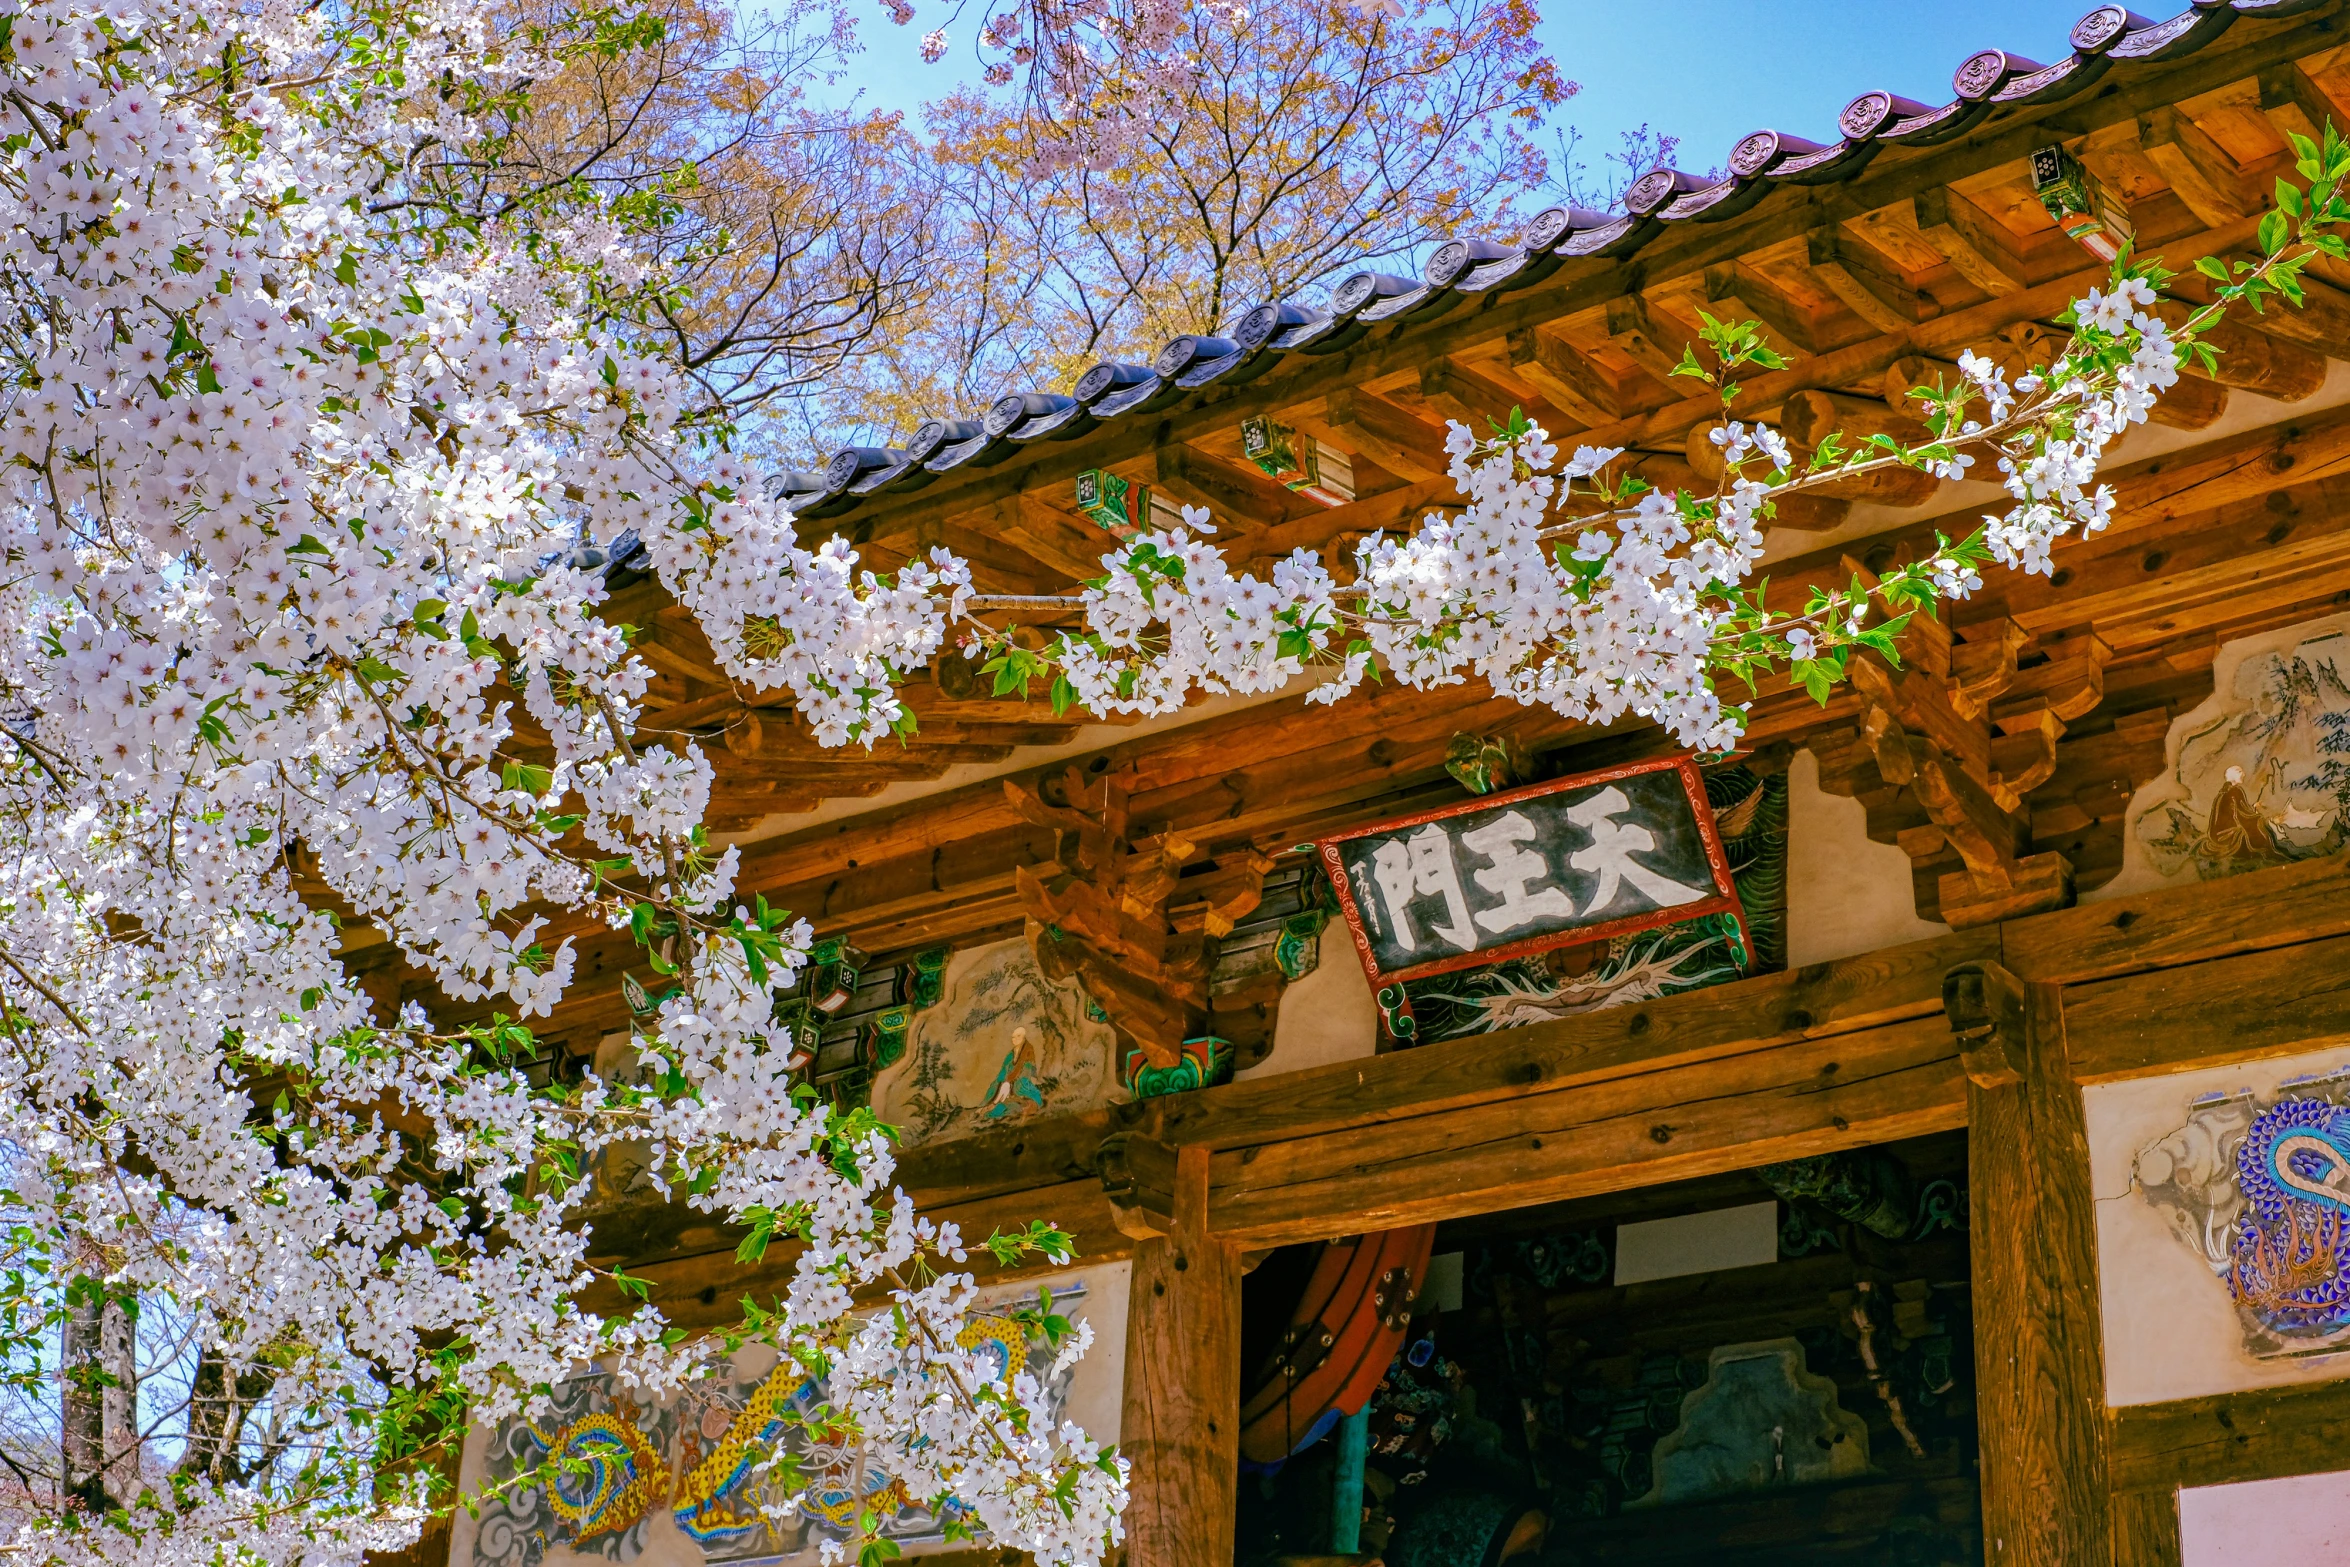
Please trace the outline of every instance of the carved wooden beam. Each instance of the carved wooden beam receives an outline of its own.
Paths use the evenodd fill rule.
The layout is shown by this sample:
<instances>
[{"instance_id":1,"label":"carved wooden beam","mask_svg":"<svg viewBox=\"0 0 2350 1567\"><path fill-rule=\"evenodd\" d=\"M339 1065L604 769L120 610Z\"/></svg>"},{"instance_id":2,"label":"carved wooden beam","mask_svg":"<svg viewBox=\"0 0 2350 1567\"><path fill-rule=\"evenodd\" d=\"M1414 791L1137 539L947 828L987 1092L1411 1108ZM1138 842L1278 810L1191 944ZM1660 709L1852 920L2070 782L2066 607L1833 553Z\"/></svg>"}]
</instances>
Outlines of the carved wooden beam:
<instances>
[{"instance_id":1,"label":"carved wooden beam","mask_svg":"<svg viewBox=\"0 0 2350 1567\"><path fill-rule=\"evenodd\" d=\"M1723 469L1718 457L1710 464L1712 477L1681 454L1641 452L1626 454L1603 471L1610 482L1629 471L1659 490L1689 490L1711 494ZM1848 514L1852 496L1814 492L1778 497L1775 526L1810 532L1826 531L1842 525ZM1579 495L1567 501L1569 511L1593 509L1599 504ZM1858 481L1853 488L1865 488L1870 481ZM1711 449L1699 449L1701 461Z\"/></svg>"},{"instance_id":2,"label":"carved wooden beam","mask_svg":"<svg viewBox=\"0 0 2350 1567\"><path fill-rule=\"evenodd\" d=\"M1185 877L1182 870L1201 853L1197 842L1176 831L1130 839L1127 802L1131 769L1090 773L1074 764L1036 784L1004 779L1004 797L1020 819L1054 831L1054 862L1048 867L1016 866L1014 884L1031 949L1047 976L1079 982L1125 1040L1155 1066L1170 1067L1182 1059L1184 1044L1204 1033L1210 1011L1208 978L1220 939L1256 906L1273 859L1248 848L1219 856L1202 875Z\"/></svg>"},{"instance_id":3,"label":"carved wooden beam","mask_svg":"<svg viewBox=\"0 0 2350 1567\"><path fill-rule=\"evenodd\" d=\"M2324 355L2232 318L2206 326L2201 337L2218 352L2217 366L2208 377L2223 386L2240 388L2284 402L2298 402L2315 394L2325 382L2327 361ZM2194 310L2180 300L2167 300L2158 307L2160 313L2174 328L2189 319ZM2199 363L2189 366L2190 374L2204 375Z\"/></svg>"},{"instance_id":4,"label":"carved wooden beam","mask_svg":"<svg viewBox=\"0 0 2350 1567\"><path fill-rule=\"evenodd\" d=\"M1440 477L1447 468L1444 428L1361 388L1344 388L1327 395L1326 419L1342 436L1345 444L1362 449L1379 464L1411 481Z\"/></svg>"},{"instance_id":5,"label":"carved wooden beam","mask_svg":"<svg viewBox=\"0 0 2350 1567\"><path fill-rule=\"evenodd\" d=\"M1789 439L1803 446L1816 448L1831 432L1842 432L1848 451L1873 435L1884 434L1908 444L1923 443L1931 433L1923 421L1886 402L1815 390L1794 394L1782 407L1778 423Z\"/></svg>"},{"instance_id":6,"label":"carved wooden beam","mask_svg":"<svg viewBox=\"0 0 2350 1567\"><path fill-rule=\"evenodd\" d=\"M1865 322L1882 332L1897 333L1940 314L1939 306L1892 275L1891 269L1864 246L1835 227L1816 229L1807 238L1807 258L1812 274Z\"/></svg>"},{"instance_id":7,"label":"carved wooden beam","mask_svg":"<svg viewBox=\"0 0 2350 1567\"><path fill-rule=\"evenodd\" d=\"M995 511L996 532L1013 545L1060 572L1071 582L1083 581L1102 574L1101 556L1117 545L1117 539L1091 521L1074 515L1033 492L1020 492L1001 503ZM977 667L957 656L948 660L969 670ZM1073 486L1063 490L1062 495L1073 499Z\"/></svg>"},{"instance_id":8,"label":"carved wooden beam","mask_svg":"<svg viewBox=\"0 0 2350 1567\"><path fill-rule=\"evenodd\" d=\"M2269 299L2263 312L2255 315L2239 307L2240 322L2273 338L2289 340L2332 358L2350 358L2350 294L2306 275L2302 277L2303 302L2297 307L2286 301ZM2209 286L2199 275L2179 280L2177 286L2189 297L2208 300ZM2254 252L2241 252L2234 259L2255 260Z\"/></svg>"},{"instance_id":9,"label":"carved wooden beam","mask_svg":"<svg viewBox=\"0 0 2350 1567\"><path fill-rule=\"evenodd\" d=\"M2054 639L2027 667L2020 658L2030 640L2024 629L2006 618L1975 625L1955 644L1945 622L1918 618L1905 629L1899 666L1865 652L1849 664L1851 682L1862 701L1861 721L1847 743L1822 750L1822 787L1879 802L1871 814L1871 836L1901 845L1924 873L1954 853L1963 868L1939 876L1933 885L1934 911L1953 926L1974 926L2071 902L2071 866L2058 854L2027 855L2031 825L2025 795L2054 775L2064 724L2097 704L2108 649L2091 631ZM1925 823L1883 809L1895 793L1911 802ZM1847 563L1866 579L1866 568Z\"/></svg>"},{"instance_id":10,"label":"carved wooden beam","mask_svg":"<svg viewBox=\"0 0 2350 1567\"><path fill-rule=\"evenodd\" d=\"M1489 374L1486 367L1448 356L1436 361L1422 371L1422 395L1433 405L1442 406L1449 417L1460 418L1482 433L1488 418L1505 422L1513 406L1554 434L1566 433L1583 424L1572 412L1554 404L1536 388L1514 386Z\"/></svg>"},{"instance_id":11,"label":"carved wooden beam","mask_svg":"<svg viewBox=\"0 0 2350 1567\"><path fill-rule=\"evenodd\" d=\"M2185 205L2209 228L2265 213L2270 203L2269 196L2244 174L2221 146L2179 108L2165 105L2141 116L2138 123L2140 146Z\"/></svg>"},{"instance_id":12,"label":"carved wooden beam","mask_svg":"<svg viewBox=\"0 0 2350 1567\"><path fill-rule=\"evenodd\" d=\"M1943 983L1944 1009L1953 1034L1961 1045L1961 1062L1971 1082L1984 1089L1996 1089L2021 1082L2025 1065L2027 1018L2024 982L1995 961L1984 960L1959 965L1946 972Z\"/></svg>"},{"instance_id":13,"label":"carved wooden beam","mask_svg":"<svg viewBox=\"0 0 2350 1567\"><path fill-rule=\"evenodd\" d=\"M1810 315L1751 267L1732 261L1707 268L1702 277L1706 299L1717 319L1749 318L1758 321L1779 346L1807 353L1816 352L1816 330Z\"/></svg>"},{"instance_id":14,"label":"carved wooden beam","mask_svg":"<svg viewBox=\"0 0 2350 1567\"><path fill-rule=\"evenodd\" d=\"M1105 1139L1098 1148L1096 1164L1118 1231L1136 1239L1151 1239L1166 1236L1172 1227L1175 1199L1176 1151L1159 1140L1137 1132L1117 1132Z\"/></svg>"},{"instance_id":15,"label":"carved wooden beam","mask_svg":"<svg viewBox=\"0 0 2350 1567\"><path fill-rule=\"evenodd\" d=\"M1983 292L1996 297L2021 292L2030 281L2005 231L1963 195L1947 187L1934 187L1913 197L1913 211L1920 234L1949 261L1954 271Z\"/></svg>"},{"instance_id":16,"label":"carved wooden beam","mask_svg":"<svg viewBox=\"0 0 2350 1567\"><path fill-rule=\"evenodd\" d=\"M1205 506L1220 518L1229 518L1250 532L1271 528L1327 509L1285 487L1251 466L1243 466L1184 443L1171 443L1157 449L1157 482L1170 496L1188 504ZM1089 575L1099 575L1098 565Z\"/></svg>"},{"instance_id":17,"label":"carved wooden beam","mask_svg":"<svg viewBox=\"0 0 2350 1567\"><path fill-rule=\"evenodd\" d=\"M2281 61L2262 70L2257 77L2258 105L2281 134L2298 134L2322 145L2323 127L2330 121L2339 127L2343 121L2342 114L2294 61Z\"/></svg>"},{"instance_id":18,"label":"carved wooden beam","mask_svg":"<svg viewBox=\"0 0 2350 1567\"><path fill-rule=\"evenodd\" d=\"M1507 341L1510 366L1587 426L1597 426L1622 417L1630 410L1617 385L1563 340L1534 326L1509 333Z\"/></svg>"},{"instance_id":19,"label":"carved wooden beam","mask_svg":"<svg viewBox=\"0 0 2350 1567\"><path fill-rule=\"evenodd\" d=\"M1652 312L1642 295L1628 294L1608 302L1605 308L1606 329L1611 341L1651 375L1672 386L1673 372L1694 340L1688 330L1667 313Z\"/></svg>"}]
</instances>

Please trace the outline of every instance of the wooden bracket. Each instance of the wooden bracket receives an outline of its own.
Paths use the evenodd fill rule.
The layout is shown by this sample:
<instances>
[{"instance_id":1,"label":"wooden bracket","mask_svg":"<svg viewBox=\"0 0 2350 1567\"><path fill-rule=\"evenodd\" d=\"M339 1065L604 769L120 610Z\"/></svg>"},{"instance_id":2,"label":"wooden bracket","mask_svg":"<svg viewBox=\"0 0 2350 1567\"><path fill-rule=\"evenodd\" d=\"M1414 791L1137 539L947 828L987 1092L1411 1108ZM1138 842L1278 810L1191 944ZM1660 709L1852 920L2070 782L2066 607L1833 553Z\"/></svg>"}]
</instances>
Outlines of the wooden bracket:
<instances>
[{"instance_id":1,"label":"wooden bracket","mask_svg":"<svg viewBox=\"0 0 2350 1567\"><path fill-rule=\"evenodd\" d=\"M1943 982L1944 1010L1960 1047L1961 1063L1971 1082L1984 1089L2007 1087L2021 1082L2026 1059L2026 1001L2022 982L2002 965L1989 960L1956 966L1945 974Z\"/></svg>"},{"instance_id":2,"label":"wooden bracket","mask_svg":"<svg viewBox=\"0 0 2350 1567\"><path fill-rule=\"evenodd\" d=\"M1139 1240L1166 1236L1173 1227L1177 1156L1171 1147L1142 1133L1118 1132L1105 1139L1096 1153L1097 1168L1119 1232Z\"/></svg>"},{"instance_id":3,"label":"wooden bracket","mask_svg":"<svg viewBox=\"0 0 2350 1567\"><path fill-rule=\"evenodd\" d=\"M1026 934L1040 967L1051 979L1076 979L1119 1033L1162 1069L1180 1061L1185 1041L1204 1033L1210 1009L1207 979L1220 939L1257 907L1272 859L1245 845L1184 873L1201 854L1198 843L1171 831L1136 837L1129 832L1126 775L1117 771L1094 776L1074 765L1032 783L1005 779L1006 798L1021 818L1055 832L1055 860L1043 866L1016 866L1014 881L1026 916Z\"/></svg>"},{"instance_id":4,"label":"wooden bracket","mask_svg":"<svg viewBox=\"0 0 2350 1567\"><path fill-rule=\"evenodd\" d=\"M2027 285L2028 273L2016 257L2011 240L1996 222L1976 208L1966 196L1943 185L1919 192L1913 199L1913 212L1920 234L1951 263L1953 270L1987 295L1998 297L2021 292Z\"/></svg>"},{"instance_id":5,"label":"wooden bracket","mask_svg":"<svg viewBox=\"0 0 2350 1567\"><path fill-rule=\"evenodd\" d=\"M1841 746L1821 750L1822 787L1868 803L1871 837L1903 846L1917 868L1919 913L1962 929L2071 904L2072 866L2057 854L2032 854L2028 793L2054 777L2064 725L2098 705L2109 648L2090 630L2035 639L2013 620L1997 619L1964 627L1955 642L1947 624L1919 615L1902 632L1898 662L1861 652L1849 664L1850 681L1861 702L1860 721ZM1846 563L1864 581L1875 580L1859 562Z\"/></svg>"},{"instance_id":6,"label":"wooden bracket","mask_svg":"<svg viewBox=\"0 0 2350 1567\"><path fill-rule=\"evenodd\" d=\"M1667 314L1661 317L1651 312L1644 297L1633 292L1609 301L1604 308L1605 329L1612 343L1646 371L1670 387L1673 374L1694 341L1687 329Z\"/></svg>"}]
</instances>

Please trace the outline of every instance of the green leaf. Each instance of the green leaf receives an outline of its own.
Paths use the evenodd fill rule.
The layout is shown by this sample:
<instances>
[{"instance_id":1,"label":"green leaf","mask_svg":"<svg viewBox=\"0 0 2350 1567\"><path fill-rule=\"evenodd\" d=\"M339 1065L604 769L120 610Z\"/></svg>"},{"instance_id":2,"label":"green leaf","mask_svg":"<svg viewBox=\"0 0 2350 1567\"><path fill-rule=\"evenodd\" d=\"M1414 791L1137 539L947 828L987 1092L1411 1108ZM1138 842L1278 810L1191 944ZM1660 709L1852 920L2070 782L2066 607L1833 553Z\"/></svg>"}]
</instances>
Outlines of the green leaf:
<instances>
[{"instance_id":1,"label":"green leaf","mask_svg":"<svg viewBox=\"0 0 2350 1567\"><path fill-rule=\"evenodd\" d=\"M553 772L548 768L509 760L502 769L502 786L508 790L527 790L530 794L543 796L552 788Z\"/></svg>"},{"instance_id":2,"label":"green leaf","mask_svg":"<svg viewBox=\"0 0 2350 1567\"><path fill-rule=\"evenodd\" d=\"M776 1229L776 1215L766 1208L753 1208L746 1214L751 1226L738 1246L735 1254L738 1264L748 1265L757 1262L764 1257Z\"/></svg>"},{"instance_id":3,"label":"green leaf","mask_svg":"<svg viewBox=\"0 0 2350 1567\"><path fill-rule=\"evenodd\" d=\"M2265 254L2274 255L2283 249L2288 237L2289 227L2285 214L2280 211L2271 211L2260 222L2257 232L2258 242Z\"/></svg>"}]
</instances>

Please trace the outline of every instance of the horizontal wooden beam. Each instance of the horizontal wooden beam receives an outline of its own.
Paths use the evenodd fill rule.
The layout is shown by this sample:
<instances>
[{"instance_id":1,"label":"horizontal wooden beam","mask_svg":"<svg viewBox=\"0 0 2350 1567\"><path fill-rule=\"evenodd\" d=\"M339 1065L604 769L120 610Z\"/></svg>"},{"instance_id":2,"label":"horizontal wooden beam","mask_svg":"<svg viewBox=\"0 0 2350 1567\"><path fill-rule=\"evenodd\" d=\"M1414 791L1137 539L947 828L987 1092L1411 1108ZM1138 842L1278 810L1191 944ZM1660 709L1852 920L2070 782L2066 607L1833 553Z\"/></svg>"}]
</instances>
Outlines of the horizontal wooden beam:
<instances>
[{"instance_id":1,"label":"horizontal wooden beam","mask_svg":"<svg viewBox=\"0 0 2350 1567\"><path fill-rule=\"evenodd\" d=\"M1978 931L1937 938L1857 957L1582 1015L1148 1102L1139 1121L1167 1143L1232 1150L1272 1141L1390 1127L1405 1121L1576 1089L1619 1078L1685 1068L1790 1043L1827 1039L1929 1015L1941 1026L1942 976L1950 967L1996 954L1996 934Z\"/></svg>"},{"instance_id":2,"label":"horizontal wooden beam","mask_svg":"<svg viewBox=\"0 0 2350 1567\"><path fill-rule=\"evenodd\" d=\"M2000 928L2002 962L2023 980L2085 987L2089 981L2154 971L2350 934L2350 852L2283 867L2117 898L2015 921Z\"/></svg>"},{"instance_id":3,"label":"horizontal wooden beam","mask_svg":"<svg viewBox=\"0 0 2350 1567\"><path fill-rule=\"evenodd\" d=\"M2116 1493L2167 1492L2185 1485L2209 1485L2328 1472L2341 1468L2350 1438L2350 1382L2336 1381L2246 1391L2113 1410L2110 1479Z\"/></svg>"},{"instance_id":4,"label":"horizontal wooden beam","mask_svg":"<svg viewBox=\"0 0 2350 1567\"><path fill-rule=\"evenodd\" d=\"M972 1254L968 1267L983 1284L1047 1274L1067 1265L1036 1258L1009 1269L998 1268L977 1243L996 1231L1023 1229L1036 1218L1056 1223L1075 1238L1078 1259L1086 1263L1117 1261L1130 1255L1133 1242L1121 1230L1098 1178L1087 1178L926 1208L923 1217L957 1225ZM742 1321L741 1301L747 1297L770 1309L789 1287L802 1250L796 1243L775 1243L755 1262L738 1262L731 1233L724 1248L627 1265L626 1272L647 1285L646 1299L675 1326L700 1331L730 1326ZM622 1315L634 1308L634 1299L602 1279L580 1294L582 1310L604 1315Z\"/></svg>"},{"instance_id":5,"label":"horizontal wooden beam","mask_svg":"<svg viewBox=\"0 0 2350 1567\"><path fill-rule=\"evenodd\" d=\"M1210 1168L1210 1228L1252 1248L1459 1217L1687 1178L1953 1129L1967 1122L1967 1081L1948 1024L1938 1015L1824 1039L1805 1039L1729 1057L1375 1126L1219 1153Z\"/></svg>"},{"instance_id":6,"label":"horizontal wooden beam","mask_svg":"<svg viewBox=\"0 0 2350 1567\"><path fill-rule=\"evenodd\" d=\"M1099 1148L1117 1131L1210 1153L1210 1225L1248 1247L1565 1200L1953 1128L1968 1119L1964 1047L1944 1013L1943 976L1960 965L1997 962L2035 984L2067 983L2065 1021L2074 1069L2083 1081L2204 1066L2224 1052L2271 1054L2350 1031L2350 854L2026 919L1571 1019L1068 1116L905 1151L898 1177L924 1213L957 1222L970 1240L1041 1216L1070 1229L1087 1259L1124 1257L1131 1244L1101 1186ZM678 1206L662 1213L599 1215L594 1253L652 1281L655 1303L690 1325L714 1324L743 1292L772 1294L787 1280L792 1254L781 1248L752 1266L733 1262L734 1233Z\"/></svg>"},{"instance_id":7,"label":"horizontal wooden beam","mask_svg":"<svg viewBox=\"0 0 2350 1567\"><path fill-rule=\"evenodd\" d=\"M2076 1081L2086 1082L2169 1073L2288 1055L2350 1041L2350 937L2337 937L2197 964L2190 967L2070 987L2065 994L2065 1013Z\"/></svg>"}]
</instances>

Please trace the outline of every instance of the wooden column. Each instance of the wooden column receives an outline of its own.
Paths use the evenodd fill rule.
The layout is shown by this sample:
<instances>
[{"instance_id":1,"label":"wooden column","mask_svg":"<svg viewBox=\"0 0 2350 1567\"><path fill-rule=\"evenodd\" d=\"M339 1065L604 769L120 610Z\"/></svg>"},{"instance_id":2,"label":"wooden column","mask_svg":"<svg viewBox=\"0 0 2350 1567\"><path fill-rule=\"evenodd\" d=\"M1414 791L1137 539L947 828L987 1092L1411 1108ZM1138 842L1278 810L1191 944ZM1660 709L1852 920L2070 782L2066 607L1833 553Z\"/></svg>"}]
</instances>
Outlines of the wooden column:
<instances>
[{"instance_id":1,"label":"wooden column","mask_svg":"<svg viewBox=\"0 0 2350 1567\"><path fill-rule=\"evenodd\" d=\"M1985 1552L1990 1567L2113 1567L2115 1563L2091 1188L2082 1101L2068 1069L2058 988L2024 984L1996 963L1962 965L1945 976L1944 1000L1969 1078L1970 1231Z\"/></svg>"},{"instance_id":2,"label":"wooden column","mask_svg":"<svg viewBox=\"0 0 2350 1567\"><path fill-rule=\"evenodd\" d=\"M1208 1151L1205 1147L1185 1147L1174 1151L1171 1214L1165 1234L1137 1240L1133 1255L1120 1449L1132 1466L1126 1528L1126 1567L1228 1567L1235 1555L1240 1387L1241 1266L1238 1250L1207 1232Z\"/></svg>"},{"instance_id":3,"label":"wooden column","mask_svg":"<svg viewBox=\"0 0 2350 1567\"><path fill-rule=\"evenodd\" d=\"M2113 1498L2113 1554L2118 1567L2181 1567L2182 1542L2176 1489L2156 1492L2134 1491L2117 1492Z\"/></svg>"}]
</instances>

